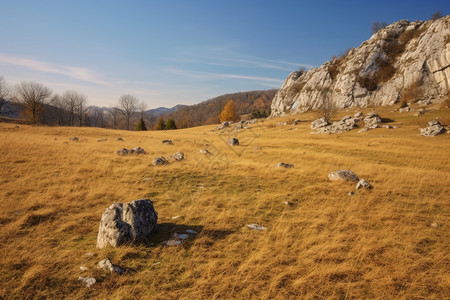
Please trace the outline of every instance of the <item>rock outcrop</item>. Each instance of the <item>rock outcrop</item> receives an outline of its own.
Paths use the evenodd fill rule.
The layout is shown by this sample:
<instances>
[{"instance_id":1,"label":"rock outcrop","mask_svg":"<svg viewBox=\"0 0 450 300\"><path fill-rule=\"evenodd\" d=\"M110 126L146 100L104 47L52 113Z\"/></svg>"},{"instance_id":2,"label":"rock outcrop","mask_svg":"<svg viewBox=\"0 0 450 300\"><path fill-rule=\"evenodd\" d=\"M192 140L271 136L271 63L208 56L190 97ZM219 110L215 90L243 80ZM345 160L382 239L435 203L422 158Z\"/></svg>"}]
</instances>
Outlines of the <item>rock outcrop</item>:
<instances>
[{"instance_id":1,"label":"rock outcrop","mask_svg":"<svg viewBox=\"0 0 450 300\"><path fill-rule=\"evenodd\" d=\"M348 170L340 170L333 172L329 173L328 178L332 181L342 180L349 181L359 181L359 178L352 172Z\"/></svg>"},{"instance_id":2,"label":"rock outcrop","mask_svg":"<svg viewBox=\"0 0 450 300\"><path fill-rule=\"evenodd\" d=\"M155 229L157 224L157 213L154 209L153 204L149 199L141 199L126 203L114 203L104 211L100 222L99 231L97 239L97 248L103 248L109 246L116 247L126 243L130 243L144 239L149 238L151 234Z\"/></svg>"},{"instance_id":3,"label":"rock outcrop","mask_svg":"<svg viewBox=\"0 0 450 300\"><path fill-rule=\"evenodd\" d=\"M126 156L124 155L141 154L146 154L146 152L143 148L139 147L136 147L132 149L121 148L123 149L116 151L116 154Z\"/></svg>"},{"instance_id":4,"label":"rock outcrop","mask_svg":"<svg viewBox=\"0 0 450 300\"><path fill-rule=\"evenodd\" d=\"M414 100L429 99L442 96L449 93L450 85L450 15L437 20L410 22L406 20L396 22L379 31L357 48L352 49L346 54L325 63L317 68L313 68L307 71L295 71L289 75L272 101L271 116L281 116L321 108L328 100L338 109L357 106L362 107L394 104L401 98L401 94L419 84L423 88L423 94Z\"/></svg>"},{"instance_id":5,"label":"rock outcrop","mask_svg":"<svg viewBox=\"0 0 450 300\"><path fill-rule=\"evenodd\" d=\"M312 122L310 127L313 129L312 133L341 133L345 131L349 131L357 126L356 123L357 123L361 120L358 118L354 118L350 116L345 116L339 121L334 122L330 124L323 118L318 119Z\"/></svg>"}]
</instances>

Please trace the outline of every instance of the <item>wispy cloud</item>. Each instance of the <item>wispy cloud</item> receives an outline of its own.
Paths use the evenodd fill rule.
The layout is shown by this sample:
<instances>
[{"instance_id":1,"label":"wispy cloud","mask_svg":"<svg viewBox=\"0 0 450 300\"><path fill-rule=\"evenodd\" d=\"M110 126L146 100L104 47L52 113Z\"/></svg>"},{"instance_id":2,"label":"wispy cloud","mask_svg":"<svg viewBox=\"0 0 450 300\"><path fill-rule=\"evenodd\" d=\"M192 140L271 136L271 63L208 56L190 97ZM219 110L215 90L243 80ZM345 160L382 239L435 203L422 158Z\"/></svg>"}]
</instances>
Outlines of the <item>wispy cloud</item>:
<instances>
[{"instance_id":1,"label":"wispy cloud","mask_svg":"<svg viewBox=\"0 0 450 300\"><path fill-rule=\"evenodd\" d=\"M209 72L202 72L192 71L173 68L167 70L167 72L184 76L193 78L192 77L204 79L236 79L249 80L253 81L279 83L283 83L283 80L278 79L274 78L254 76L245 75L237 74L217 73Z\"/></svg>"},{"instance_id":2,"label":"wispy cloud","mask_svg":"<svg viewBox=\"0 0 450 300\"><path fill-rule=\"evenodd\" d=\"M41 72L58 74L67 76L75 79L84 81L100 85L108 86L112 86L112 84L104 80L102 80L100 76L89 68L70 66L66 66L53 64L37 60L0 53L0 63L18 66L30 69Z\"/></svg>"}]
</instances>

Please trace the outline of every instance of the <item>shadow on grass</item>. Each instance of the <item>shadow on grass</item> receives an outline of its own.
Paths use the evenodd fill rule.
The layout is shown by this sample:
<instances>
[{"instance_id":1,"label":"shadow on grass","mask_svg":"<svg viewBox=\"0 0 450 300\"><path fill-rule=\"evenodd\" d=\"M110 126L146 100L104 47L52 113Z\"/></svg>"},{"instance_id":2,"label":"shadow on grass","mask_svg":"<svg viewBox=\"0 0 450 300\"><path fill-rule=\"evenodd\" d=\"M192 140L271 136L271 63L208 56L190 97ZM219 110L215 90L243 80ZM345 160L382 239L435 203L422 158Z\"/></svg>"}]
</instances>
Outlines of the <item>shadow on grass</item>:
<instances>
[{"instance_id":1,"label":"shadow on grass","mask_svg":"<svg viewBox=\"0 0 450 300\"><path fill-rule=\"evenodd\" d=\"M181 240L176 236L182 234L186 234L189 236L187 238L182 240L180 245L181 245L185 248L189 248L198 237L207 237L204 242L207 244L212 245L215 241L223 239L234 232L229 230L207 230L203 229L203 226L194 226L182 225L170 223L162 223L157 225L157 227L151 238L144 241L144 245L151 247L156 247L162 245L167 241L172 241ZM188 230L192 230L197 233L187 232Z\"/></svg>"},{"instance_id":2,"label":"shadow on grass","mask_svg":"<svg viewBox=\"0 0 450 300\"><path fill-rule=\"evenodd\" d=\"M391 123L396 121L388 118L381 118L382 123Z\"/></svg>"}]
</instances>

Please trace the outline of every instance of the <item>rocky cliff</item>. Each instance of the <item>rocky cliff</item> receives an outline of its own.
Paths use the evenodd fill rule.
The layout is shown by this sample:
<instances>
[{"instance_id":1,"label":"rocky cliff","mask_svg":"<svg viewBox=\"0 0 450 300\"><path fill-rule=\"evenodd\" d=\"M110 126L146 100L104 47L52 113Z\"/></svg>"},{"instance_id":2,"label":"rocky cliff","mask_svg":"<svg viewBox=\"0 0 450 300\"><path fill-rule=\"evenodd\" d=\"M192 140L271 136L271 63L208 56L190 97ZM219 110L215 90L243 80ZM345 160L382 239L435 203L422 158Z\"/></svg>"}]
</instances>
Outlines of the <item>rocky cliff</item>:
<instances>
[{"instance_id":1,"label":"rocky cliff","mask_svg":"<svg viewBox=\"0 0 450 300\"><path fill-rule=\"evenodd\" d=\"M326 103L330 103L338 108L345 108L355 106L363 107L394 104L407 95L410 100L431 99L440 97L449 93L450 83L450 15L437 20L409 22L407 19L396 22L380 30L357 48L349 50L346 54L325 63L317 68L313 68L307 71L295 71L289 75L274 98L271 107L272 112L271 116L281 116L319 108Z\"/></svg>"}]
</instances>

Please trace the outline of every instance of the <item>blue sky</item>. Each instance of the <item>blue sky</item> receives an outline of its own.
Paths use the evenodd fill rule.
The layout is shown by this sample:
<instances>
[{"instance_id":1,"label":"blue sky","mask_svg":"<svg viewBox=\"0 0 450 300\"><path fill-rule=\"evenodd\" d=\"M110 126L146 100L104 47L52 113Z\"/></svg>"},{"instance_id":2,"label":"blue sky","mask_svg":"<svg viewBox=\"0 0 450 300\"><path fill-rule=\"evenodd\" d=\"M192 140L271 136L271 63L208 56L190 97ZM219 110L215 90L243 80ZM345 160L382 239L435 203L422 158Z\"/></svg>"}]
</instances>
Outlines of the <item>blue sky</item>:
<instances>
[{"instance_id":1,"label":"blue sky","mask_svg":"<svg viewBox=\"0 0 450 300\"><path fill-rule=\"evenodd\" d=\"M0 42L0 73L12 86L24 80L39 82L59 93L72 89L87 95L89 105L114 106L122 94L132 94L152 108L162 106L169 107L179 104L193 104L227 93L262 89L279 88L288 74L302 66L315 67L352 47L357 47L371 36L371 24L376 21L391 23L401 19L428 20L433 13L439 10L445 15L450 14L450 0L404 1L253 1L237 0L217 1L175 1L88 1L42 0L38 1L0 0Z\"/></svg>"}]
</instances>

